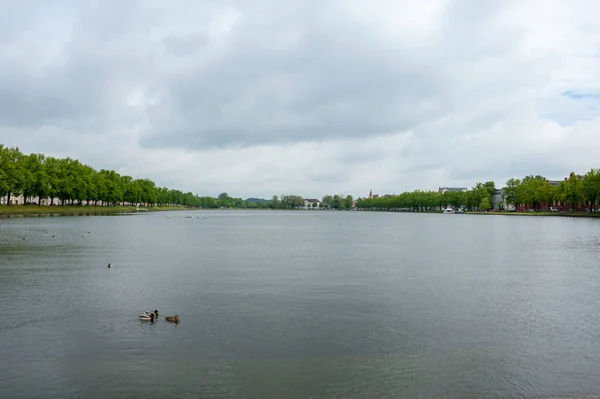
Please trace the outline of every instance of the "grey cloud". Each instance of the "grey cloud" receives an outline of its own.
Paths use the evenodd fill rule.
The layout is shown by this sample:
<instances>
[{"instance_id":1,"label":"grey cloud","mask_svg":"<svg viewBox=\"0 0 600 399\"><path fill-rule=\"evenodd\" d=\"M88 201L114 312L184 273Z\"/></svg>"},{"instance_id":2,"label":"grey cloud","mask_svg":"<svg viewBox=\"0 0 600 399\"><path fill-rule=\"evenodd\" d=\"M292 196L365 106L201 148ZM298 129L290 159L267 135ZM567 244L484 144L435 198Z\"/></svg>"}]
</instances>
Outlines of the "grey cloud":
<instances>
[{"instance_id":1,"label":"grey cloud","mask_svg":"<svg viewBox=\"0 0 600 399\"><path fill-rule=\"evenodd\" d=\"M456 180L469 181L473 184L483 180L482 176L507 176L506 178L495 181L497 187L503 186L508 178L516 178L520 179L526 176L533 175L540 175L552 180L557 179L561 179L569 174L570 172L561 161L538 155L529 154L528 156L516 157L510 162L499 165L493 163L483 164L473 167L469 164L459 165L451 169L451 179Z\"/></svg>"},{"instance_id":2,"label":"grey cloud","mask_svg":"<svg viewBox=\"0 0 600 399\"><path fill-rule=\"evenodd\" d=\"M273 25L262 26L256 34L254 21L241 22L234 28L230 45L235 49L223 56L160 83L155 89L162 92L164 100L148 112L152 129L143 134L141 145L151 148L166 146L196 147L247 146L265 143L278 143L385 135L417 127L424 121L433 120L453 111L457 105L469 104L472 100L467 97L488 90L498 96L506 90L502 83L510 71L498 72L497 82L484 80L486 87L476 84L458 84L455 79L463 78L461 71L473 67L462 63L466 61L473 63L492 54L498 55L511 50L511 38L493 33L478 38L476 30L493 19L494 7L477 6L466 17L452 5L447 16L449 26L461 25L457 33L446 27L440 44L432 48L415 49L398 42L384 43L371 32L344 19L328 7L326 11L310 10L309 15L273 16ZM270 40L293 31L299 39L288 46L270 45ZM463 53L463 62L449 61L459 53ZM447 64L436 64L435 59L446 57ZM467 38L477 45L464 45ZM488 36L501 38L495 41L486 40ZM425 103L434 103L433 107L421 107ZM337 17L333 30L330 22ZM478 51L472 53L465 51L474 48Z\"/></svg>"},{"instance_id":3,"label":"grey cloud","mask_svg":"<svg viewBox=\"0 0 600 399\"><path fill-rule=\"evenodd\" d=\"M0 81L0 89L6 93L0 112L5 124L14 126L63 125L86 132L102 132L117 122L128 124L147 121L139 142L145 148L178 148L245 147L267 143L280 144L307 141L386 135L411 129L452 112L456 101L469 103L460 91L470 94L479 87L459 86L452 78L465 66L449 60L457 57L472 62L507 45L507 41L495 43L487 38L501 35L476 36L485 24L493 20L495 7L471 1L452 2L446 11L439 42L430 47L416 48L399 39L384 41L370 29L348 18L335 3L318 7L312 2L300 2L290 10L272 1L249 5L239 2L230 3L239 18L224 36L211 39L210 22L221 10L213 3L197 3L189 7L190 18L177 24L181 13L140 2L109 1L78 8L71 36L65 44L63 59L50 64L41 76L24 79L19 69L22 58L13 64L7 79ZM159 101L139 115L125 106L125 97L135 88L156 95ZM447 64L436 64L437 58Z\"/></svg>"},{"instance_id":4,"label":"grey cloud","mask_svg":"<svg viewBox=\"0 0 600 399\"><path fill-rule=\"evenodd\" d=\"M122 88L136 81L145 70L139 68L143 63L135 53L127 53L134 46L127 46L128 38L122 37L129 34L126 15L131 15L134 10L123 6L111 7L121 3L110 1L99 3L89 9L71 2L70 7L61 4L76 16L64 22L64 16L60 14L61 7L51 10L42 3L35 3L33 14L29 19L22 16L29 10L27 6L13 6L12 12L3 18L2 22L11 15L16 15L18 19L30 22L4 40L6 47L0 49L3 73L0 82L0 117L4 126L38 128L42 126L58 126L84 133L92 132L101 133L106 131L115 118L119 118L115 111L122 110ZM35 30L38 20L41 26L47 25L54 21L54 32L48 32L44 29ZM46 10L49 14L43 15L40 10ZM23 28L31 25L31 31ZM68 26L61 26L62 21ZM48 37L47 33L56 35Z\"/></svg>"},{"instance_id":5,"label":"grey cloud","mask_svg":"<svg viewBox=\"0 0 600 399\"><path fill-rule=\"evenodd\" d=\"M199 33L190 33L192 34L181 36L169 36L164 39L164 46L167 53L175 57L187 57L196 55L196 53L204 48L208 44L209 40L205 34Z\"/></svg>"}]
</instances>

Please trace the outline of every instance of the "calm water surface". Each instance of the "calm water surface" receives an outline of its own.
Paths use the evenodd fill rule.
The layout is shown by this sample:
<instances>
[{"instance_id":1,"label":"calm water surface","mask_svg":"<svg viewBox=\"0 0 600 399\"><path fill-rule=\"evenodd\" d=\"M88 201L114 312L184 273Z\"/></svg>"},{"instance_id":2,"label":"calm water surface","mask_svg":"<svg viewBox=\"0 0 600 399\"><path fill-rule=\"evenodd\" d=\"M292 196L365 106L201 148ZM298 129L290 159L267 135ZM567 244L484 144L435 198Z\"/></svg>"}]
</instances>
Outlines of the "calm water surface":
<instances>
[{"instance_id":1,"label":"calm water surface","mask_svg":"<svg viewBox=\"0 0 600 399\"><path fill-rule=\"evenodd\" d=\"M109 216L20 218L0 219L0 398L46 398L69 397L102 398L451 398L537 398L600 395L600 220L560 218L346 212L200 211ZM161 319L153 323L137 320L142 310L159 310ZM168 324L162 316L179 314L181 324Z\"/></svg>"}]
</instances>

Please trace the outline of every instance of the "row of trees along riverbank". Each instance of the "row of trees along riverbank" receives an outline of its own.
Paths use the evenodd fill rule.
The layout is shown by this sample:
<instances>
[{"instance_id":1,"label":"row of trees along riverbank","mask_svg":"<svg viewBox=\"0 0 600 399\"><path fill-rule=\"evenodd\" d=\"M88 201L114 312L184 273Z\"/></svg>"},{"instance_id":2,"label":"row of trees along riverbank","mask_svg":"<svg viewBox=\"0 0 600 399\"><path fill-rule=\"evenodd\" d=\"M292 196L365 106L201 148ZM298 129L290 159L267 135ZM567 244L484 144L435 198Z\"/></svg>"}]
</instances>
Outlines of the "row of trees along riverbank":
<instances>
[{"instance_id":1,"label":"row of trees along riverbank","mask_svg":"<svg viewBox=\"0 0 600 399\"><path fill-rule=\"evenodd\" d=\"M47 198L49 205L84 205L118 206L126 203L165 206L209 207L216 208L225 203L229 205L243 203L242 199L234 199L223 193L222 198L200 197L191 193L164 187L157 187L155 183L149 179L135 179L130 176L122 176L113 170L97 170L74 159L68 158L56 158L39 154L22 154L17 147L7 147L0 143L0 197L6 197L7 206L11 204L11 196L23 195L25 203L42 204Z\"/></svg>"},{"instance_id":2,"label":"row of trees along riverbank","mask_svg":"<svg viewBox=\"0 0 600 399\"><path fill-rule=\"evenodd\" d=\"M325 195L320 202L315 202L317 201L310 202L309 209L319 210L328 209L342 210L345 209L351 209L354 201L351 195L344 196L342 195L337 194L333 195ZM296 195L282 195L281 197L273 196L272 200L263 202L265 207L271 209L296 209L305 207L305 201L303 197Z\"/></svg>"},{"instance_id":3,"label":"row of trees along riverbank","mask_svg":"<svg viewBox=\"0 0 600 399\"><path fill-rule=\"evenodd\" d=\"M181 206L213 209L226 208L296 209L304 207L304 199L298 195L273 196L271 200L252 198L244 200L232 197L225 193L220 193L217 197L197 196L192 193L164 187L157 187L155 183L149 179L135 179L129 176L123 176L113 170L97 170L74 159L68 158L56 158L39 154L24 154L16 147L7 147L0 143L0 198L6 198L7 205L11 205L11 197L23 195L25 203L40 205L47 201L49 205L74 205L113 206L128 204L141 204L163 206ZM352 196L326 195L321 203L313 205L318 208L347 209L351 207Z\"/></svg>"},{"instance_id":4,"label":"row of trees along riverbank","mask_svg":"<svg viewBox=\"0 0 600 399\"><path fill-rule=\"evenodd\" d=\"M503 202L515 210L520 211L532 210L537 211L559 210L564 211L594 211L598 209L598 201L600 197L600 169L592 169L582 176L571 173L569 177L559 183L548 181L544 176L527 176L522 179L510 178L502 190ZM492 209L492 197L497 191L494 182L478 183L474 187L464 192L448 192L425 191L417 190L396 195L371 199L359 199L356 204L357 208L367 210L436 211L449 205L458 208L463 208L469 211L486 211Z\"/></svg>"}]
</instances>

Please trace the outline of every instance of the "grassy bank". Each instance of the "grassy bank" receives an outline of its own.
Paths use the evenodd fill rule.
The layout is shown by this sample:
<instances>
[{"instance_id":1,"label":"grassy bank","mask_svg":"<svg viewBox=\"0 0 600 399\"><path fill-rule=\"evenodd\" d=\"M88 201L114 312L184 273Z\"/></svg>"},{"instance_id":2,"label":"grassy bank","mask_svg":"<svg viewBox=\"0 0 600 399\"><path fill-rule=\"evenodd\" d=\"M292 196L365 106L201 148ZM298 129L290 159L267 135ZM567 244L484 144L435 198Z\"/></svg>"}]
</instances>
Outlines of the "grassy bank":
<instances>
[{"instance_id":1,"label":"grassy bank","mask_svg":"<svg viewBox=\"0 0 600 399\"><path fill-rule=\"evenodd\" d=\"M600 217L600 212L595 213L585 212L465 212L465 214L482 215L494 215L517 216L540 216L563 217Z\"/></svg>"},{"instance_id":2,"label":"grassy bank","mask_svg":"<svg viewBox=\"0 0 600 399\"><path fill-rule=\"evenodd\" d=\"M18 216L55 215L82 215L105 214L135 212L137 207L133 206L73 206L48 206L26 205L0 205L0 217ZM176 207L150 207L148 208L141 208L150 211L160 211L183 210L188 208Z\"/></svg>"}]
</instances>

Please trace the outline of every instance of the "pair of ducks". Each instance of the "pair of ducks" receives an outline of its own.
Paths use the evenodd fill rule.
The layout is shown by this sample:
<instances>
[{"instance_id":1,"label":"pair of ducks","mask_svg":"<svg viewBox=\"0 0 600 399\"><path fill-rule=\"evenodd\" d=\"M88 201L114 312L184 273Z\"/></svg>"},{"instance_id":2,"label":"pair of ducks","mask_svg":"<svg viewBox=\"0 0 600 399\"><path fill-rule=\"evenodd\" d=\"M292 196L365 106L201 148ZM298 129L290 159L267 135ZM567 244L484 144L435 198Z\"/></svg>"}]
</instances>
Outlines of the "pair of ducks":
<instances>
[{"instance_id":1,"label":"pair of ducks","mask_svg":"<svg viewBox=\"0 0 600 399\"><path fill-rule=\"evenodd\" d=\"M154 321L155 318L158 319L158 310L154 310L154 312L146 311L143 312L145 313L139 316L140 320L149 321ZM177 315L173 316L167 316L166 315L165 320L170 322L179 323L179 317L180 316Z\"/></svg>"}]
</instances>

